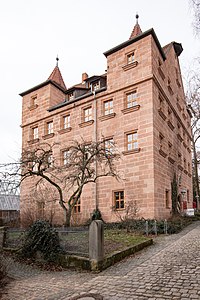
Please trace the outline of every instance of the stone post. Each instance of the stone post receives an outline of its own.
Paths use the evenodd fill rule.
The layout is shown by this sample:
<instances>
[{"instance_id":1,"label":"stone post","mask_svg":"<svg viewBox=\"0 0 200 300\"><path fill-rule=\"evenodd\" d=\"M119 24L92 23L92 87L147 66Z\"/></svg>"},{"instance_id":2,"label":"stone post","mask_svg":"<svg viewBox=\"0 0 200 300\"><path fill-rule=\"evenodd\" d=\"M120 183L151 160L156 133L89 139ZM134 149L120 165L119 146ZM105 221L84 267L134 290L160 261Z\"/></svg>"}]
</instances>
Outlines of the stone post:
<instances>
[{"instance_id":1,"label":"stone post","mask_svg":"<svg viewBox=\"0 0 200 300\"><path fill-rule=\"evenodd\" d=\"M6 229L8 228L4 227L0 227L0 248L3 248L5 246L6 240Z\"/></svg>"},{"instance_id":2,"label":"stone post","mask_svg":"<svg viewBox=\"0 0 200 300\"><path fill-rule=\"evenodd\" d=\"M89 231L89 256L91 263L91 269L94 270L98 270L100 267L100 262L102 262L104 258L104 231L103 222L100 220L95 220L90 224Z\"/></svg>"}]
</instances>

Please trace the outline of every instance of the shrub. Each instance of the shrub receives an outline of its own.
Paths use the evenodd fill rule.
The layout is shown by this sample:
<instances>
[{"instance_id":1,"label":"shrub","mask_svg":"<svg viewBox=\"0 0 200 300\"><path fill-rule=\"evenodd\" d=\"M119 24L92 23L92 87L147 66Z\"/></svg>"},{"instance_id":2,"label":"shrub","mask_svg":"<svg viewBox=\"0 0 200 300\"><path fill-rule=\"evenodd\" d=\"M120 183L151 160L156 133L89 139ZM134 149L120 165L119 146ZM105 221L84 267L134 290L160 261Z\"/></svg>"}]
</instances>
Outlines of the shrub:
<instances>
[{"instance_id":1,"label":"shrub","mask_svg":"<svg viewBox=\"0 0 200 300\"><path fill-rule=\"evenodd\" d=\"M34 222L34 223L29 229L25 236L24 244L23 245L20 253L22 257L27 258L33 258L37 255L38 251L46 261L50 261L55 262L57 259L57 254L62 252L62 248L61 248L58 234L54 228L49 224L49 222L42 220L38 220Z\"/></svg>"},{"instance_id":2,"label":"shrub","mask_svg":"<svg viewBox=\"0 0 200 300\"><path fill-rule=\"evenodd\" d=\"M3 287L5 283L6 275L7 277L7 272L5 263L3 263L4 259L3 261L3 257L4 256L0 255L0 287Z\"/></svg>"}]
</instances>

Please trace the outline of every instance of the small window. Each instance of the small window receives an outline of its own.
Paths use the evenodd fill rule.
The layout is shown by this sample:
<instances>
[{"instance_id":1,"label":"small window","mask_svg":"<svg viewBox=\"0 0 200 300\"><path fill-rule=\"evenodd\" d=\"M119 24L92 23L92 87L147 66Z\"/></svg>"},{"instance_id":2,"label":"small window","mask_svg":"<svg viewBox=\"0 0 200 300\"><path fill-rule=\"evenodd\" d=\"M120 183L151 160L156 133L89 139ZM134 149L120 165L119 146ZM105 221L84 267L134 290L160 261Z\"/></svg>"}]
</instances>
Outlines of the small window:
<instances>
[{"instance_id":1,"label":"small window","mask_svg":"<svg viewBox=\"0 0 200 300\"><path fill-rule=\"evenodd\" d=\"M138 149L138 136L137 132L131 132L133 133L128 133L126 136L127 147L127 151L135 150Z\"/></svg>"},{"instance_id":2,"label":"small window","mask_svg":"<svg viewBox=\"0 0 200 300\"><path fill-rule=\"evenodd\" d=\"M34 127L33 129L32 127L32 136L35 141L36 138L37 140L39 136L38 131L38 127Z\"/></svg>"},{"instance_id":3,"label":"small window","mask_svg":"<svg viewBox=\"0 0 200 300\"><path fill-rule=\"evenodd\" d=\"M113 153L114 149L114 141L112 137L111 139L109 139L105 140L105 151L107 155L108 153L108 155Z\"/></svg>"},{"instance_id":4,"label":"small window","mask_svg":"<svg viewBox=\"0 0 200 300\"><path fill-rule=\"evenodd\" d=\"M83 110L84 119L84 122L88 122L88 121L92 120L92 107L89 107Z\"/></svg>"},{"instance_id":5,"label":"small window","mask_svg":"<svg viewBox=\"0 0 200 300\"><path fill-rule=\"evenodd\" d=\"M30 108L29 106L30 109L38 107L37 106L37 95L35 95L31 97L30 100Z\"/></svg>"},{"instance_id":6,"label":"small window","mask_svg":"<svg viewBox=\"0 0 200 300\"><path fill-rule=\"evenodd\" d=\"M106 101L103 103L104 107L104 115L108 115L113 113L113 100L110 100Z\"/></svg>"},{"instance_id":7,"label":"small window","mask_svg":"<svg viewBox=\"0 0 200 300\"><path fill-rule=\"evenodd\" d=\"M80 213L81 211L81 205L80 198L74 206L73 211L75 213Z\"/></svg>"},{"instance_id":8,"label":"small window","mask_svg":"<svg viewBox=\"0 0 200 300\"><path fill-rule=\"evenodd\" d=\"M63 129L71 128L70 127L70 115L66 115L68 116L63 116Z\"/></svg>"},{"instance_id":9,"label":"small window","mask_svg":"<svg viewBox=\"0 0 200 300\"><path fill-rule=\"evenodd\" d=\"M126 95L127 107L128 108L136 106L138 104L137 101L137 92L135 91L132 92Z\"/></svg>"},{"instance_id":10,"label":"small window","mask_svg":"<svg viewBox=\"0 0 200 300\"><path fill-rule=\"evenodd\" d=\"M62 163L64 166L68 164L69 163L70 151L69 150L66 150L62 151Z\"/></svg>"},{"instance_id":11,"label":"small window","mask_svg":"<svg viewBox=\"0 0 200 300\"><path fill-rule=\"evenodd\" d=\"M170 191L168 190L165 191L165 196L166 208L170 208Z\"/></svg>"},{"instance_id":12,"label":"small window","mask_svg":"<svg viewBox=\"0 0 200 300\"><path fill-rule=\"evenodd\" d=\"M92 90L95 91L99 89L100 89L100 81L95 81L92 85Z\"/></svg>"},{"instance_id":13,"label":"small window","mask_svg":"<svg viewBox=\"0 0 200 300\"><path fill-rule=\"evenodd\" d=\"M190 163L188 163L188 172L189 174L191 170Z\"/></svg>"},{"instance_id":14,"label":"small window","mask_svg":"<svg viewBox=\"0 0 200 300\"><path fill-rule=\"evenodd\" d=\"M49 154L47 160L48 167L51 168L53 167L53 155L51 154Z\"/></svg>"},{"instance_id":15,"label":"small window","mask_svg":"<svg viewBox=\"0 0 200 300\"><path fill-rule=\"evenodd\" d=\"M68 95L68 99L69 101L74 99L74 92L72 92Z\"/></svg>"},{"instance_id":16,"label":"small window","mask_svg":"<svg viewBox=\"0 0 200 300\"><path fill-rule=\"evenodd\" d=\"M125 208L124 195L124 191L117 191L115 192L114 193L114 208L118 210L119 209L123 209Z\"/></svg>"},{"instance_id":17,"label":"small window","mask_svg":"<svg viewBox=\"0 0 200 300\"><path fill-rule=\"evenodd\" d=\"M184 168L186 171L187 166L186 159L184 157Z\"/></svg>"},{"instance_id":18,"label":"small window","mask_svg":"<svg viewBox=\"0 0 200 300\"><path fill-rule=\"evenodd\" d=\"M47 123L47 134L52 134L53 132L53 121L51 121Z\"/></svg>"},{"instance_id":19,"label":"small window","mask_svg":"<svg viewBox=\"0 0 200 300\"><path fill-rule=\"evenodd\" d=\"M127 55L127 64L130 64L134 62L135 61L135 57L134 52L132 53Z\"/></svg>"}]
</instances>

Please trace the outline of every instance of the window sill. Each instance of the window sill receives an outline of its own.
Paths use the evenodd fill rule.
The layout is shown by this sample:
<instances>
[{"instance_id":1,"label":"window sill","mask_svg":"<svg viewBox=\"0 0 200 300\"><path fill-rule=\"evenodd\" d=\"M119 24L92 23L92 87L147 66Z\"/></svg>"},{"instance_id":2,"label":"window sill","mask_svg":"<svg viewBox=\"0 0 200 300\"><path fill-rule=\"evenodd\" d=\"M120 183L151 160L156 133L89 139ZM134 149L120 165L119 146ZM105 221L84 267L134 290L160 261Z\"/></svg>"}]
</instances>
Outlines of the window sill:
<instances>
[{"instance_id":1,"label":"window sill","mask_svg":"<svg viewBox=\"0 0 200 300\"><path fill-rule=\"evenodd\" d=\"M59 134L63 134L71 131L73 129L71 127L67 127L69 128L59 130L58 132Z\"/></svg>"},{"instance_id":2,"label":"window sill","mask_svg":"<svg viewBox=\"0 0 200 300\"><path fill-rule=\"evenodd\" d=\"M140 152L141 148L137 148L137 149L127 151L123 151L122 154L126 155L138 153Z\"/></svg>"},{"instance_id":3,"label":"window sill","mask_svg":"<svg viewBox=\"0 0 200 300\"><path fill-rule=\"evenodd\" d=\"M28 107L30 111L31 111L37 108L39 106L36 104L34 105L32 105Z\"/></svg>"},{"instance_id":4,"label":"window sill","mask_svg":"<svg viewBox=\"0 0 200 300\"><path fill-rule=\"evenodd\" d=\"M99 118L100 121L102 121L110 119L115 117L116 115L116 113L111 113L113 114L104 115L100 117Z\"/></svg>"},{"instance_id":5,"label":"window sill","mask_svg":"<svg viewBox=\"0 0 200 300\"><path fill-rule=\"evenodd\" d=\"M165 122L166 119L166 116L162 110L163 109L158 109L159 114Z\"/></svg>"},{"instance_id":6,"label":"window sill","mask_svg":"<svg viewBox=\"0 0 200 300\"><path fill-rule=\"evenodd\" d=\"M34 144L39 142L39 138L35 139L33 139L28 141L28 144Z\"/></svg>"},{"instance_id":7,"label":"window sill","mask_svg":"<svg viewBox=\"0 0 200 300\"><path fill-rule=\"evenodd\" d=\"M124 108L126 109L121 110L123 114L131 113L131 112L139 110L140 106L141 105L136 105L128 108Z\"/></svg>"},{"instance_id":8,"label":"window sill","mask_svg":"<svg viewBox=\"0 0 200 300\"><path fill-rule=\"evenodd\" d=\"M54 135L54 133L49 133L51 134L47 134L43 136L43 140L44 138L45 140L53 137Z\"/></svg>"},{"instance_id":9,"label":"window sill","mask_svg":"<svg viewBox=\"0 0 200 300\"><path fill-rule=\"evenodd\" d=\"M138 63L136 60L135 62L127 64L123 66L122 67L124 71L128 70L137 66L138 64Z\"/></svg>"},{"instance_id":10,"label":"window sill","mask_svg":"<svg viewBox=\"0 0 200 300\"><path fill-rule=\"evenodd\" d=\"M165 159L167 155L167 153L165 153L161 148L159 151L160 155L164 157Z\"/></svg>"},{"instance_id":11,"label":"window sill","mask_svg":"<svg viewBox=\"0 0 200 300\"><path fill-rule=\"evenodd\" d=\"M80 123L79 126L80 127L82 128L88 126L92 125L94 122L94 120L90 120L90 121Z\"/></svg>"}]
</instances>

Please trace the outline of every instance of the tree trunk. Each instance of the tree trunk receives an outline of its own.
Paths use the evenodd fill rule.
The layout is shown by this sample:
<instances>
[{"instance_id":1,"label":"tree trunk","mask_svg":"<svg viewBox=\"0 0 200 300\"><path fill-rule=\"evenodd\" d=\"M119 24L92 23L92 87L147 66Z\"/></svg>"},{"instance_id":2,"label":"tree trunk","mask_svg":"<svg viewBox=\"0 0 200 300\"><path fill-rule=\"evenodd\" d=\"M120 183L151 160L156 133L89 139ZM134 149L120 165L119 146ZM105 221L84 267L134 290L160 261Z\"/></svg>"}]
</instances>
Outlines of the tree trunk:
<instances>
[{"instance_id":1,"label":"tree trunk","mask_svg":"<svg viewBox=\"0 0 200 300\"><path fill-rule=\"evenodd\" d=\"M68 209L66 212L66 216L65 225L66 227L70 227L71 223L70 221L71 221L72 208L70 205Z\"/></svg>"},{"instance_id":2,"label":"tree trunk","mask_svg":"<svg viewBox=\"0 0 200 300\"><path fill-rule=\"evenodd\" d=\"M196 196L198 196L197 201L197 208L199 208L200 192L199 185L198 170L198 165L197 156L194 140L193 136L192 138L193 154L194 160L193 158L194 168L194 184Z\"/></svg>"}]
</instances>

